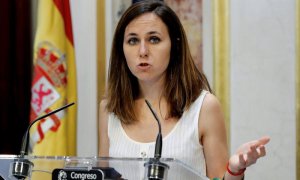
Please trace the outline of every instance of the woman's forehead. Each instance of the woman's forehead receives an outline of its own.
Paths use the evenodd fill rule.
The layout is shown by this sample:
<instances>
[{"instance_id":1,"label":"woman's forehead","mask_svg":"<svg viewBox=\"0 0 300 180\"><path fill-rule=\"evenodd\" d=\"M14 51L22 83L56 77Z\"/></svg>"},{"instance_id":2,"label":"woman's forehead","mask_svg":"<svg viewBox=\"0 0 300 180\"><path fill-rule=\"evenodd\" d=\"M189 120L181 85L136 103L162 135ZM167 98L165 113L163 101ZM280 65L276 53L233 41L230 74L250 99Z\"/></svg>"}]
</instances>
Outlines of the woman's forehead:
<instances>
[{"instance_id":1,"label":"woman's forehead","mask_svg":"<svg viewBox=\"0 0 300 180\"><path fill-rule=\"evenodd\" d=\"M160 17L153 13L145 13L135 18L127 25L125 29L125 33L139 31L137 32L146 31L155 31L162 32L162 33L167 30L167 28L166 24L162 21Z\"/></svg>"}]
</instances>

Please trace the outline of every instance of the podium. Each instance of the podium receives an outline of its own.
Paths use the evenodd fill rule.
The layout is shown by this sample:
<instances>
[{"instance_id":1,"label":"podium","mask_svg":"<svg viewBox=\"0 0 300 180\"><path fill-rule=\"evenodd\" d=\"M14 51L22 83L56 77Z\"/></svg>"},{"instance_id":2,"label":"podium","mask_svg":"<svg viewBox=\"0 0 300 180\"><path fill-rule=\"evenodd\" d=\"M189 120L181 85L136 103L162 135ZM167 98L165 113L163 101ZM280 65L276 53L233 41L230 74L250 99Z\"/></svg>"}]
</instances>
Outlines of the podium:
<instances>
[{"instance_id":1,"label":"podium","mask_svg":"<svg viewBox=\"0 0 300 180\"><path fill-rule=\"evenodd\" d=\"M58 179L62 180L75 179L114 179L145 180L146 169L145 164L151 159L147 158L125 158L103 157L79 157L57 156L26 156L21 160L23 160L33 163L32 169L30 169L31 177L25 179L40 180L51 180ZM168 166L167 175L165 179L176 180L209 180L208 178L182 162L176 159L170 158L161 158L160 161ZM11 176L12 170L12 165L19 160L19 156L13 155L0 155L0 176L4 179L17 179Z\"/></svg>"}]
</instances>

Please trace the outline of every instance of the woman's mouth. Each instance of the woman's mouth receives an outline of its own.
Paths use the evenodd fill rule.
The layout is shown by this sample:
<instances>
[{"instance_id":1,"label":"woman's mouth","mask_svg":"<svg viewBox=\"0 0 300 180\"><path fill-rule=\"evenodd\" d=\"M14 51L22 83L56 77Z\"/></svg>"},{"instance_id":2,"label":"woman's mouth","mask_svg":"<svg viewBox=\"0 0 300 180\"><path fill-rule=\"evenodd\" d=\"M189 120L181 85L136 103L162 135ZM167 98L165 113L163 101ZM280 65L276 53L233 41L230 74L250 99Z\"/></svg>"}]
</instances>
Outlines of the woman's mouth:
<instances>
[{"instance_id":1,"label":"woman's mouth","mask_svg":"<svg viewBox=\"0 0 300 180\"><path fill-rule=\"evenodd\" d=\"M143 66L148 66L150 64L146 63L141 63L138 65Z\"/></svg>"},{"instance_id":2,"label":"woman's mouth","mask_svg":"<svg viewBox=\"0 0 300 180\"><path fill-rule=\"evenodd\" d=\"M150 68L150 64L146 63L140 63L138 66L139 69L142 70L146 70Z\"/></svg>"}]
</instances>

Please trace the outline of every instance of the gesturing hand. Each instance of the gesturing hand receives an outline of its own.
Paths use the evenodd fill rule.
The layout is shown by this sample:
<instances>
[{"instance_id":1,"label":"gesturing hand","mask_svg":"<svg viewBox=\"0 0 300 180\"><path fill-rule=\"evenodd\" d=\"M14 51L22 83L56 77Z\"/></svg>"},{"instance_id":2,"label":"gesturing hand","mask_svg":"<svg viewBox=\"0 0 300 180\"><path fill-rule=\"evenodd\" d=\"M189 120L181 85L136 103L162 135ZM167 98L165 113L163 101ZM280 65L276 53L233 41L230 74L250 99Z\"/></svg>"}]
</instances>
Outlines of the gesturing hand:
<instances>
[{"instance_id":1,"label":"gesturing hand","mask_svg":"<svg viewBox=\"0 0 300 180\"><path fill-rule=\"evenodd\" d=\"M238 172L243 169L255 163L256 163L257 159L266 155L265 145L270 141L270 138L266 136L256 140L248 142L242 145L238 148L236 153L230 157L229 162L228 168L233 172Z\"/></svg>"}]
</instances>

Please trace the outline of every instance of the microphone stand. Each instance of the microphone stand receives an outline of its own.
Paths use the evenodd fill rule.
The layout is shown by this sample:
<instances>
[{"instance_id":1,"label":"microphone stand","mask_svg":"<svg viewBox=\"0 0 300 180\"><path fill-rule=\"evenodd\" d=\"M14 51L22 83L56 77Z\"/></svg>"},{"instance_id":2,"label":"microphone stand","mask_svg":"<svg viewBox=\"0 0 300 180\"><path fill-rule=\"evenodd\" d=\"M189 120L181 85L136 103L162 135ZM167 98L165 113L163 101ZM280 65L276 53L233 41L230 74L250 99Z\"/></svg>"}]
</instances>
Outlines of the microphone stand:
<instances>
[{"instance_id":1,"label":"microphone stand","mask_svg":"<svg viewBox=\"0 0 300 180\"><path fill-rule=\"evenodd\" d=\"M156 140L155 147L154 158L150 158L149 161L144 164L145 168L145 178L149 180L156 180L167 179L167 171L169 168L170 167L166 164L161 162L160 161L162 149L162 140L161 125L159 119L156 114L154 110L152 108L150 104L146 99L145 101L146 103L149 108L150 109L158 124L159 130Z\"/></svg>"},{"instance_id":2,"label":"microphone stand","mask_svg":"<svg viewBox=\"0 0 300 180\"><path fill-rule=\"evenodd\" d=\"M49 116L62 110L70 106L75 104L74 102L69 104L68 104L42 116L38 117L38 118L31 122L26 131L24 135L22 140L22 144L20 154L15 161L11 163L10 168L10 175L18 179L24 179L31 176L32 169L34 165L32 162L27 159L25 159L25 155L29 154L28 153L28 144L30 137L29 139L30 134L29 133L30 129L34 123Z\"/></svg>"}]
</instances>

